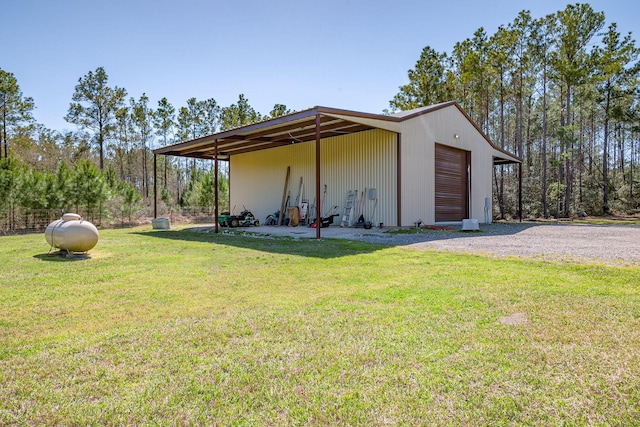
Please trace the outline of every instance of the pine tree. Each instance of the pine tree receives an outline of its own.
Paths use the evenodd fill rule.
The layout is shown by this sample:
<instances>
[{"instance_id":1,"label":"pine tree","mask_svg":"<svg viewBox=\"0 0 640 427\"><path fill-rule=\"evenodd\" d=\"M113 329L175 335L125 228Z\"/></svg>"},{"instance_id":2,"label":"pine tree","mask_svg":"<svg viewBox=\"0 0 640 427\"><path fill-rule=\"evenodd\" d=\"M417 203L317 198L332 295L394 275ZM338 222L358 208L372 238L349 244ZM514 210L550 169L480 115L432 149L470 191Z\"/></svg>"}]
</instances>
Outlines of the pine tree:
<instances>
[{"instance_id":1,"label":"pine tree","mask_svg":"<svg viewBox=\"0 0 640 427\"><path fill-rule=\"evenodd\" d=\"M87 75L79 79L65 120L78 126L92 130L99 148L99 169L104 170L104 146L107 138L114 129L115 113L122 105L126 96L126 90L116 87L112 88L108 86L108 77L103 67L98 67L95 72L89 71Z\"/></svg>"},{"instance_id":2,"label":"pine tree","mask_svg":"<svg viewBox=\"0 0 640 427\"><path fill-rule=\"evenodd\" d=\"M32 111L34 107L33 99L29 97L24 97L17 82L17 80L13 74L0 69L0 159L9 157L8 143L8 139L11 129L23 123L28 123L33 121Z\"/></svg>"}]
</instances>

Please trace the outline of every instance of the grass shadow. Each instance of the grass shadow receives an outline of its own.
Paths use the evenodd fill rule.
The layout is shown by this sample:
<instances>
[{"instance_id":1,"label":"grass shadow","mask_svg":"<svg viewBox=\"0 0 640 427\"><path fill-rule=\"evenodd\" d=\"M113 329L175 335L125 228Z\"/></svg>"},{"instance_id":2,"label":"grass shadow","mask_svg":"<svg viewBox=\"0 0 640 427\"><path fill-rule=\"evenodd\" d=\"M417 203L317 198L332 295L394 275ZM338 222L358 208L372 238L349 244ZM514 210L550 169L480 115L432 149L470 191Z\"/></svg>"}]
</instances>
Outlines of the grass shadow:
<instances>
[{"instance_id":1,"label":"grass shadow","mask_svg":"<svg viewBox=\"0 0 640 427\"><path fill-rule=\"evenodd\" d=\"M233 230L225 229L216 234L212 229L205 227L191 227L178 230L161 230L139 231L132 233L139 235L161 239L211 243L216 244L227 245L266 252L325 259L335 258L373 252L384 249L387 245L356 240L337 238L323 238L319 240L311 238L298 238L287 236L272 235L252 232L248 230Z\"/></svg>"},{"instance_id":2,"label":"grass shadow","mask_svg":"<svg viewBox=\"0 0 640 427\"><path fill-rule=\"evenodd\" d=\"M55 252L50 252L42 254L37 254L33 256L33 257L43 261L56 262L67 262L80 261L84 260L91 259L91 255L84 253L80 254L68 253L65 251L57 251Z\"/></svg>"}]
</instances>

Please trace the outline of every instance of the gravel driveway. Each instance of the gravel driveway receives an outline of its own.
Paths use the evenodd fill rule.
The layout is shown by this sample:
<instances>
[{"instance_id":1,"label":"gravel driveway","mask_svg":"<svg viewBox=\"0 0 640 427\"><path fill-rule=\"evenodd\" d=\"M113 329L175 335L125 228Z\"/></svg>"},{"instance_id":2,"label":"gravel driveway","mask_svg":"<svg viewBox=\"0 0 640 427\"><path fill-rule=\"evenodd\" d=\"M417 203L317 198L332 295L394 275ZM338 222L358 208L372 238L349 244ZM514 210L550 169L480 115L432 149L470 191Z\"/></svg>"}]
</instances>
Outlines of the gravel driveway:
<instances>
[{"instance_id":1,"label":"gravel driveway","mask_svg":"<svg viewBox=\"0 0 640 427\"><path fill-rule=\"evenodd\" d=\"M322 238L341 238L414 248L418 250L422 248L433 248L458 252L477 253L500 257L527 257L548 260L593 260L613 264L629 264L640 265L640 226L632 225L619 226L613 225L589 225L569 223L546 224L531 222L500 222L480 226L480 232L462 232L455 230L429 230L416 234L404 234L392 233L387 229L342 228L337 226L322 229ZM237 229L253 234L280 235L296 238L313 238L316 234L316 230L308 227L284 227L261 226Z\"/></svg>"},{"instance_id":2,"label":"gravel driveway","mask_svg":"<svg viewBox=\"0 0 640 427\"><path fill-rule=\"evenodd\" d=\"M479 253L502 257L511 256L532 257L545 259L598 260L606 262L633 264L640 264L640 226L632 226L560 224L555 225L528 223L496 223L489 225L482 225L480 232L466 233L451 231L430 231L424 234L406 235L392 235L388 233L364 234L350 237L373 242L400 245L409 245L415 248L434 248L462 252Z\"/></svg>"}]
</instances>

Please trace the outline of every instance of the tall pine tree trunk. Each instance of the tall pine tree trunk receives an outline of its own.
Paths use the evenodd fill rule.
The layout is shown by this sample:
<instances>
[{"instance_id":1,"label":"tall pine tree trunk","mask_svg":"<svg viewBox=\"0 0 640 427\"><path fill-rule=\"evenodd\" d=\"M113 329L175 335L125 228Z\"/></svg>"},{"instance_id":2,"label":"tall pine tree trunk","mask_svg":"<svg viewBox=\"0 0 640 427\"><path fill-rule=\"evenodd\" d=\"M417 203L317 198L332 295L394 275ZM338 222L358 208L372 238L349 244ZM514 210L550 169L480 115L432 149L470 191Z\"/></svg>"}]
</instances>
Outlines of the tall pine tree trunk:
<instances>
[{"instance_id":1,"label":"tall pine tree trunk","mask_svg":"<svg viewBox=\"0 0 640 427\"><path fill-rule=\"evenodd\" d=\"M634 136L632 131L630 142L630 156L629 179L630 186L629 191L629 201L628 208L633 210L633 197L634 183L633 179L634 165Z\"/></svg>"},{"instance_id":2,"label":"tall pine tree trunk","mask_svg":"<svg viewBox=\"0 0 640 427\"><path fill-rule=\"evenodd\" d=\"M147 155L146 142L143 142L143 186L145 194L145 196L148 200L149 196L149 181L147 161Z\"/></svg>"},{"instance_id":3,"label":"tall pine tree trunk","mask_svg":"<svg viewBox=\"0 0 640 427\"><path fill-rule=\"evenodd\" d=\"M542 198L543 218L548 218L549 216L547 196L548 187L547 172L547 75L546 52L546 43L545 45L543 72L542 110L542 135L541 158L542 163L541 167L542 171L542 189L541 193Z\"/></svg>"},{"instance_id":4,"label":"tall pine tree trunk","mask_svg":"<svg viewBox=\"0 0 640 427\"><path fill-rule=\"evenodd\" d=\"M168 160L168 156L165 155L164 158L164 164L163 183L163 188L166 189L167 187L167 178Z\"/></svg>"},{"instance_id":5,"label":"tall pine tree trunk","mask_svg":"<svg viewBox=\"0 0 640 427\"><path fill-rule=\"evenodd\" d=\"M99 164L100 170L104 170L104 153L103 149L104 143L104 136L103 123L101 120L99 123L98 144L99 142Z\"/></svg>"},{"instance_id":6,"label":"tall pine tree trunk","mask_svg":"<svg viewBox=\"0 0 640 427\"><path fill-rule=\"evenodd\" d=\"M572 168L573 146L572 114L571 107L571 84L567 82L566 111L566 124L569 128L569 136L565 135L565 183L564 206L563 216L568 217L570 212L570 204L572 196Z\"/></svg>"},{"instance_id":7,"label":"tall pine tree trunk","mask_svg":"<svg viewBox=\"0 0 640 427\"><path fill-rule=\"evenodd\" d=\"M496 183L497 187L498 194L498 198L500 213L500 218L503 219L505 218L505 211L504 188L504 168L502 165L500 168L500 178L499 183ZM504 101L502 79L502 75L501 73L500 98L500 147L504 149L505 147L505 130L504 107Z\"/></svg>"},{"instance_id":8,"label":"tall pine tree trunk","mask_svg":"<svg viewBox=\"0 0 640 427\"><path fill-rule=\"evenodd\" d=\"M608 89L605 106L603 129L604 136L603 137L603 163L602 167L603 175L603 179L602 183L603 189L603 201L602 210L604 214L609 214L609 194L608 171L608 161L609 163L608 154L609 119L610 97L610 92ZM607 81L607 88L609 88L610 83Z\"/></svg>"},{"instance_id":9,"label":"tall pine tree trunk","mask_svg":"<svg viewBox=\"0 0 640 427\"><path fill-rule=\"evenodd\" d=\"M7 144L8 146L7 137L7 124L6 109L7 108L3 109L3 125L2 140L0 140L0 159L2 159L2 152L4 148L4 157L8 159L8 151Z\"/></svg>"}]
</instances>

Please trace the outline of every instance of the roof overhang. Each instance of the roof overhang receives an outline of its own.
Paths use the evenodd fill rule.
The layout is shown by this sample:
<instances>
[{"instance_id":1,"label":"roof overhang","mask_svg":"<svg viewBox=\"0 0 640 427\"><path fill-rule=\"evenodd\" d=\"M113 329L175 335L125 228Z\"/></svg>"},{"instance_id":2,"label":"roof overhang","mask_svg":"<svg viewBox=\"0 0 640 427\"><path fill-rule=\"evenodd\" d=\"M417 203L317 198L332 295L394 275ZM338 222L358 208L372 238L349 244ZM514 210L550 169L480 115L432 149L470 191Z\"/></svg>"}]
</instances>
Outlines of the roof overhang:
<instances>
[{"instance_id":1,"label":"roof overhang","mask_svg":"<svg viewBox=\"0 0 640 427\"><path fill-rule=\"evenodd\" d=\"M500 165L515 164L522 163L522 160L513 156L509 155L494 155L493 158L493 162L494 166Z\"/></svg>"},{"instance_id":2,"label":"roof overhang","mask_svg":"<svg viewBox=\"0 0 640 427\"><path fill-rule=\"evenodd\" d=\"M432 106L392 115L372 114L318 106L309 109L253 124L217 133L153 150L154 154L205 159L212 159L216 157L220 160L227 160L234 155L286 146L291 144L315 141L318 131L320 139L345 135L375 129L388 129L396 128L398 124L406 120L444 108L454 106L471 122L494 150L494 165L514 163L521 163L521 159L494 145L491 141L454 100ZM316 117L319 117L319 125L316 129Z\"/></svg>"},{"instance_id":3,"label":"roof overhang","mask_svg":"<svg viewBox=\"0 0 640 427\"><path fill-rule=\"evenodd\" d=\"M374 126L343 118L345 116L349 117L364 116L385 117L323 107L314 108L253 124L153 150L154 154L210 159L214 158L216 148L218 152L218 159L224 160L233 155L280 147L292 144L315 141L316 137L316 117L319 116L319 133L321 139L355 133L373 129Z\"/></svg>"}]
</instances>

